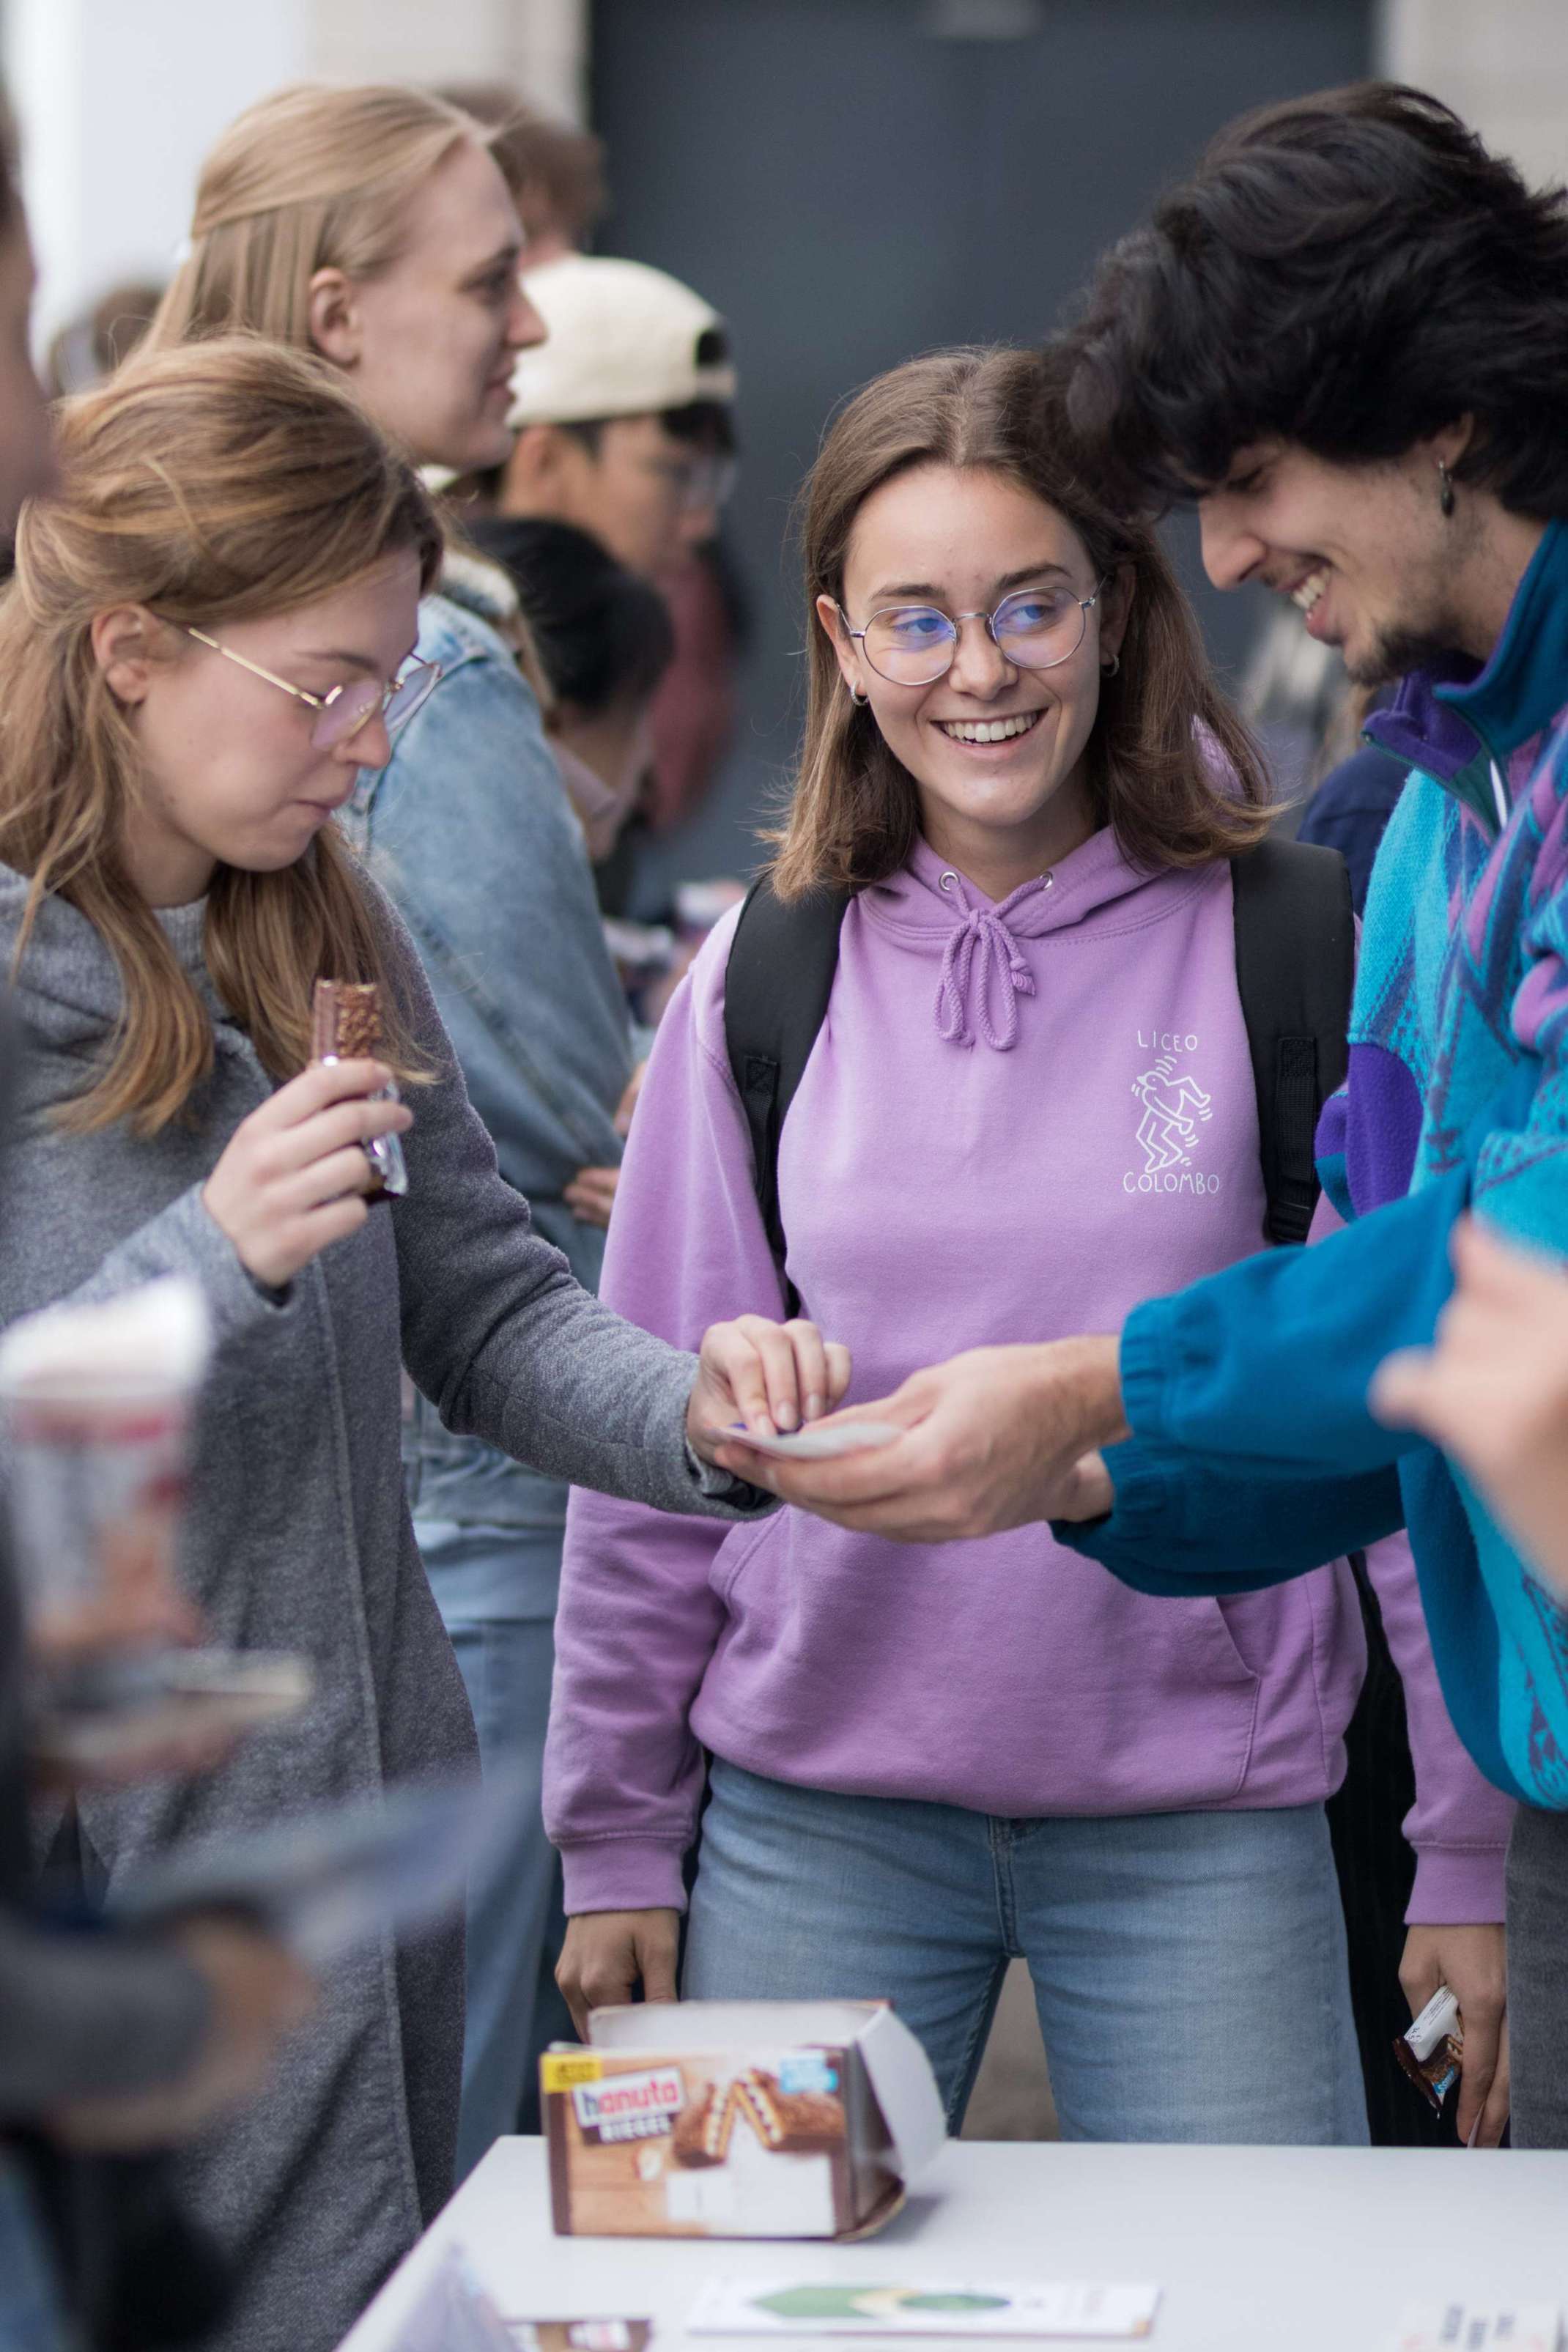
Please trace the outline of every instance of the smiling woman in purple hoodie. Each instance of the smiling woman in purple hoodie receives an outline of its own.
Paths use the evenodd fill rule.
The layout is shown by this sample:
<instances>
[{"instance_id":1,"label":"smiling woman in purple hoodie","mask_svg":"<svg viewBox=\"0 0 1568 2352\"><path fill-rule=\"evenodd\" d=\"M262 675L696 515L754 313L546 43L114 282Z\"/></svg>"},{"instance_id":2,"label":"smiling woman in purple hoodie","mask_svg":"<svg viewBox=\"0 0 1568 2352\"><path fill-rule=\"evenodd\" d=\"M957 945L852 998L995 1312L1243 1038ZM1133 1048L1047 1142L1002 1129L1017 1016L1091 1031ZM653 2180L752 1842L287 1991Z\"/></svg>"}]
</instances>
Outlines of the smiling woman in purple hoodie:
<instances>
[{"instance_id":1,"label":"smiling woman in purple hoodie","mask_svg":"<svg viewBox=\"0 0 1568 2352\"><path fill-rule=\"evenodd\" d=\"M1189 610L1156 543L1072 474L1033 358L1003 352L941 353L894 371L851 401L828 435L807 494L805 566L815 620L803 766L772 877L784 902L823 885L850 890L828 1008L778 1139L784 1268L770 1248L723 1021L732 919L707 945L662 1028L630 1143L605 1263L605 1295L629 1318L683 1345L716 1317L779 1313L786 1285L853 1349L856 1395L886 1395L916 1366L963 1349L1119 1326L1131 1307L1261 1247L1265 1210L1256 1091L1236 973L1230 860L1268 828L1257 755L1206 673ZM1064 2132L1091 2139L1358 2142L1367 2135L1324 1800L1337 1783L1364 1655L1354 1582L1345 1563L1231 1601L1145 1599L1032 1527L931 1549L847 1531L793 1510L733 1532L578 1494L569 1525L545 1797L572 1916L561 1978L578 2016L605 2000L673 1992L683 1874L710 1763L681 1989L689 1995L890 1996L924 2042L957 2125L1009 1957L1029 1961ZM1386 1625L1405 1679L1418 1770L1416 1920L1495 1920L1508 1815L1467 1764L1437 1696L1406 1554L1392 1552L1379 1574Z\"/></svg>"}]
</instances>

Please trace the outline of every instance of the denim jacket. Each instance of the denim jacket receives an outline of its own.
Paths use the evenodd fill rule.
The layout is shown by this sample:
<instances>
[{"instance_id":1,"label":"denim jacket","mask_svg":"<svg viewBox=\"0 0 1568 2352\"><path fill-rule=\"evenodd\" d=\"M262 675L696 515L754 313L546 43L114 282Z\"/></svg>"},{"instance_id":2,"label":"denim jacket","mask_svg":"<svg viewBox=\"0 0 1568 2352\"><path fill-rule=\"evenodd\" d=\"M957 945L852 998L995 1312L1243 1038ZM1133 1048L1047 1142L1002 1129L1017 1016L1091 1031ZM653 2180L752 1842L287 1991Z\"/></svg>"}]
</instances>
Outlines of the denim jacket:
<instances>
[{"instance_id":1,"label":"denim jacket","mask_svg":"<svg viewBox=\"0 0 1568 2352\"><path fill-rule=\"evenodd\" d=\"M582 1166L618 1164L623 1148L612 1122L632 1066L625 1001L605 943L584 844L543 733L538 704L504 641L476 614L444 594L422 602L417 656L441 665L440 682L402 734L384 770L362 770L343 820L347 835L410 927L475 1107L495 1142L502 1176L529 1199L539 1231L563 1251L585 1287L597 1287L605 1235L573 1217L563 1191ZM405 1473L415 1519L531 1528L563 1524L567 1491L471 1438L451 1437L421 1395L405 1433Z\"/></svg>"}]
</instances>

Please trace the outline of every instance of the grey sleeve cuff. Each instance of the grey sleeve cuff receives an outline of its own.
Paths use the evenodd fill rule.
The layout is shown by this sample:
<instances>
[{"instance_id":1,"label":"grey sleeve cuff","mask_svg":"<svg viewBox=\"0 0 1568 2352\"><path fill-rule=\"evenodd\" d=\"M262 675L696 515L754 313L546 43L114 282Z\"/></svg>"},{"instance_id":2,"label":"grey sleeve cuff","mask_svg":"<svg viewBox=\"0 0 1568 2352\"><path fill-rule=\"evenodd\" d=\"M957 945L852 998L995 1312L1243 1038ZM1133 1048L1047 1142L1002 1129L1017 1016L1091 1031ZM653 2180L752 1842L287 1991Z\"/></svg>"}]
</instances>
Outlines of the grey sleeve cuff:
<instances>
[{"instance_id":1,"label":"grey sleeve cuff","mask_svg":"<svg viewBox=\"0 0 1568 2352\"><path fill-rule=\"evenodd\" d=\"M235 1339L261 1323L289 1311L294 1292L268 1289L251 1277L228 1238L205 1207L202 1185L193 1185L106 1256L91 1276L61 1304L89 1303L110 1299L140 1283L174 1273L185 1274L200 1285L211 1310L216 1338L221 1342Z\"/></svg>"},{"instance_id":2,"label":"grey sleeve cuff","mask_svg":"<svg viewBox=\"0 0 1568 2352\"><path fill-rule=\"evenodd\" d=\"M180 1952L164 1940L123 1933L51 1931L7 1911L0 1914L0 2115L15 2120L31 2119L72 2098L142 2092L175 2080L193 2061L208 2028L212 2000L206 1982Z\"/></svg>"},{"instance_id":3,"label":"grey sleeve cuff","mask_svg":"<svg viewBox=\"0 0 1568 2352\"><path fill-rule=\"evenodd\" d=\"M777 1507L777 1497L717 1465L708 1465L695 1451L688 1438L685 1448L688 1464L701 1498L745 1516L763 1516L769 1508Z\"/></svg>"}]
</instances>

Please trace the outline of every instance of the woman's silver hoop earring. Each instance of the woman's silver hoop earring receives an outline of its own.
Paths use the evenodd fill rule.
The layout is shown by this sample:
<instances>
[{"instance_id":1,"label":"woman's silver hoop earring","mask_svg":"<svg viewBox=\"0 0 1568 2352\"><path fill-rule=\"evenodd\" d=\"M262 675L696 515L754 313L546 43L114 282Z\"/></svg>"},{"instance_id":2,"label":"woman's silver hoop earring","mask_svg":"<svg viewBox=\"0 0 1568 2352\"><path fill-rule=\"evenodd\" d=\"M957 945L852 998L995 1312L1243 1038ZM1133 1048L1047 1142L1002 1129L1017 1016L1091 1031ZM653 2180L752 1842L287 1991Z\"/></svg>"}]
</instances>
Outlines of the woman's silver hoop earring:
<instances>
[{"instance_id":1,"label":"woman's silver hoop earring","mask_svg":"<svg viewBox=\"0 0 1568 2352\"><path fill-rule=\"evenodd\" d=\"M1454 486L1449 467L1444 460L1438 459L1436 464L1440 482L1439 501L1440 510L1445 518L1451 518L1455 512L1456 498Z\"/></svg>"},{"instance_id":2,"label":"woman's silver hoop earring","mask_svg":"<svg viewBox=\"0 0 1568 2352\"><path fill-rule=\"evenodd\" d=\"M868 700L868 695L857 690L852 685L848 688L852 703L858 708L865 706Z\"/></svg>"},{"instance_id":3,"label":"woman's silver hoop earring","mask_svg":"<svg viewBox=\"0 0 1568 2352\"><path fill-rule=\"evenodd\" d=\"M1100 665L1102 675L1108 678L1113 678L1119 675L1121 666L1119 654L1113 654L1109 660Z\"/></svg>"}]
</instances>

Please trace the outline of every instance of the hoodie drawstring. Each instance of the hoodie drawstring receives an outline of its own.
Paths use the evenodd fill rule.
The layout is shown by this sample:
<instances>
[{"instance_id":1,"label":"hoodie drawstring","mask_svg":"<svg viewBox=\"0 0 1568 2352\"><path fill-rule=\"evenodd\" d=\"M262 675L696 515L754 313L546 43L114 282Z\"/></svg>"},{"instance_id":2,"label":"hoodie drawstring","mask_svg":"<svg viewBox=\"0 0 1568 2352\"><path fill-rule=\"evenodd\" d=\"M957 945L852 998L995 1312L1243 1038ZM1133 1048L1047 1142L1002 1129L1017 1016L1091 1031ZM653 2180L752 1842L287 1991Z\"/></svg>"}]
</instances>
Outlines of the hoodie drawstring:
<instances>
[{"instance_id":1,"label":"hoodie drawstring","mask_svg":"<svg viewBox=\"0 0 1568 2352\"><path fill-rule=\"evenodd\" d=\"M964 919L950 934L944 951L935 1006L937 1032L945 1040L971 1048L975 1042L971 1014L986 1044L995 1051L1009 1051L1016 1043L1019 1026L1017 996L1035 994L1035 980L1000 908L971 903L960 877L950 869L942 874L940 887L956 898ZM1005 904L1007 908L1052 886L1048 874L1016 891ZM1002 1017L1000 1030L992 1020L992 998L1000 996Z\"/></svg>"}]
</instances>

